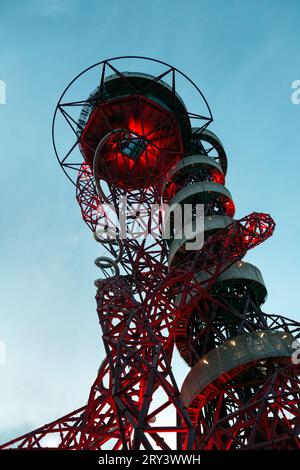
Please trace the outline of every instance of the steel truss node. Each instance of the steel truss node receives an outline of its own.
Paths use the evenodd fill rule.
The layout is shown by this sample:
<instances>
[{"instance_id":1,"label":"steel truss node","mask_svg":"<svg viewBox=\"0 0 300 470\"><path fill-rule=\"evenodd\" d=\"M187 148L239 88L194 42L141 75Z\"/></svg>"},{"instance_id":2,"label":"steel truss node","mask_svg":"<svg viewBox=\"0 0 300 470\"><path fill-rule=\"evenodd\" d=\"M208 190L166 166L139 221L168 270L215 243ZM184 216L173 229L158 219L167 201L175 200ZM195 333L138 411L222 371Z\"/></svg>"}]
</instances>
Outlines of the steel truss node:
<instances>
[{"instance_id":1,"label":"steel truss node","mask_svg":"<svg viewBox=\"0 0 300 470\"><path fill-rule=\"evenodd\" d=\"M106 356L100 367L86 405L40 428L1 445L0 449L126 449L221 449L300 449L299 366L292 362L291 357L300 333L300 324L281 316L267 314L261 309L268 293L262 275L256 266L242 261L247 252L272 236L276 224L269 215L255 212L239 220L234 219L235 207L232 196L225 186L227 157L220 139L207 128L212 121L211 111L200 89L182 72L159 60L128 55L98 62L75 77L63 93L56 107L53 124L53 141L55 153L63 170L76 187L76 197L84 220L106 252L95 260L103 275L95 281L97 310ZM192 225L196 224L196 204L204 204L204 243L200 250L187 249L188 236L177 238L174 227L167 241L162 235L162 212L153 215L152 208L163 203L190 204L193 209ZM191 369L180 391L171 367L174 344ZM196 113L189 111L183 92L189 87L187 101L193 91L200 102ZM126 237L122 236L122 203L126 195L125 209L130 213L125 222ZM122 70L141 68L139 64L145 65L146 73L126 72ZM82 88L88 90L85 97L76 95ZM65 123L71 138L66 138ZM61 132L63 145L56 136ZM150 64L155 73L147 73Z\"/></svg>"}]
</instances>

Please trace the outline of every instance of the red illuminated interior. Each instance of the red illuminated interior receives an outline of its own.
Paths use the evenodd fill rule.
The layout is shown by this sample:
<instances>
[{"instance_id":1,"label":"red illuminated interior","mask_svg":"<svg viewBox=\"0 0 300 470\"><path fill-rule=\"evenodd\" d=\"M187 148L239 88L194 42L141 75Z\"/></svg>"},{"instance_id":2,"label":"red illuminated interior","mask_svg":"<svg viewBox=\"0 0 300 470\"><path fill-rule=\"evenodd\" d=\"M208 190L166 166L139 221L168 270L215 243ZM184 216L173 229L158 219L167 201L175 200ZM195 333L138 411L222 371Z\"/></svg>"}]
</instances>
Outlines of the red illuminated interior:
<instances>
[{"instance_id":1,"label":"red illuminated interior","mask_svg":"<svg viewBox=\"0 0 300 470\"><path fill-rule=\"evenodd\" d=\"M92 166L95 151L100 141L112 131L123 130L110 135L104 145L102 150L103 156L100 160L97 170L98 176L108 182L118 186L131 188L148 186L152 184L154 178L165 175L168 169L182 156L183 150L180 129L176 116L145 97L137 95L115 99L99 104L93 112L80 138L80 146L86 161ZM138 158L133 159L122 153L120 143L130 133L136 138L143 142L144 148Z\"/></svg>"}]
</instances>

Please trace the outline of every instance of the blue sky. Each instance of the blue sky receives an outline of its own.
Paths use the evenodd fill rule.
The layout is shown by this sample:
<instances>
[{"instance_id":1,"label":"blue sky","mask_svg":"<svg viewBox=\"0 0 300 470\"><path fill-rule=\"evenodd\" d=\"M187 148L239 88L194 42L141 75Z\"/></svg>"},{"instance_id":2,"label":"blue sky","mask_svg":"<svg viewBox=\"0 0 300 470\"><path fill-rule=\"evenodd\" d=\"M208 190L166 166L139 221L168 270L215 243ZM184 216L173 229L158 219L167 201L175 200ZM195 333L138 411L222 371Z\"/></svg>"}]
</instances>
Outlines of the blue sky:
<instances>
[{"instance_id":1,"label":"blue sky","mask_svg":"<svg viewBox=\"0 0 300 470\"><path fill-rule=\"evenodd\" d=\"M264 309L300 320L299 306L299 204L300 106L291 103L291 82L300 78L299 39L300 5L299 1L253 0L214 0L210 1L194 0L109 0L52 0L0 0L0 79L6 82L8 103L0 106L1 209L0 338L6 343L7 364L0 367L0 442L51 420L84 404L103 354L95 307L93 280L99 275L93 262L100 250L81 218L73 188L61 171L54 156L51 141L51 121L55 105L66 84L82 69L102 59L127 54L148 55L171 63L189 75L203 91L212 109L214 121L211 127L222 140L230 161L226 184L235 199L238 218L254 211L270 212L278 224L273 238L249 253L247 259L261 269L270 294ZM188 371L182 360L176 356L175 369L180 382Z\"/></svg>"}]
</instances>

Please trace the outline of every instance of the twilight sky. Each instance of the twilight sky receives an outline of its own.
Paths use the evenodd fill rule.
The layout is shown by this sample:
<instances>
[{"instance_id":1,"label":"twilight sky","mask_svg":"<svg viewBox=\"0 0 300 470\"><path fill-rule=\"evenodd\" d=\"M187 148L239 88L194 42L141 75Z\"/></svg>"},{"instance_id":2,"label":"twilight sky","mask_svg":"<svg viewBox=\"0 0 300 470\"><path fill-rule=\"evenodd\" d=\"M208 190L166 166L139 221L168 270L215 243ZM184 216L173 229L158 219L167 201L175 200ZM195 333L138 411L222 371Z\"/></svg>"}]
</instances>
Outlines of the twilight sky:
<instances>
[{"instance_id":1,"label":"twilight sky","mask_svg":"<svg viewBox=\"0 0 300 470\"><path fill-rule=\"evenodd\" d=\"M59 168L51 144L51 121L55 105L66 84L81 70L102 59L122 55L148 55L169 62L189 75L199 86L209 102L214 118L211 128L223 142L230 163L226 183L235 200L238 219L253 211L269 212L278 224L273 238L249 253L246 259L261 269L270 294L263 310L299 319L299 205L300 105L291 104L291 83L300 77L299 38L300 4L298 0L211 0L109 0L0 0L0 79L6 83L6 105L0 105L0 186L1 190L0 211L1 254L0 339L6 343L6 365L0 365L0 443L43 424L84 404L103 354L95 307L93 282L99 273L93 262L99 254L99 246L81 219L73 188ZM180 383L189 370L177 355L173 368Z\"/></svg>"}]
</instances>

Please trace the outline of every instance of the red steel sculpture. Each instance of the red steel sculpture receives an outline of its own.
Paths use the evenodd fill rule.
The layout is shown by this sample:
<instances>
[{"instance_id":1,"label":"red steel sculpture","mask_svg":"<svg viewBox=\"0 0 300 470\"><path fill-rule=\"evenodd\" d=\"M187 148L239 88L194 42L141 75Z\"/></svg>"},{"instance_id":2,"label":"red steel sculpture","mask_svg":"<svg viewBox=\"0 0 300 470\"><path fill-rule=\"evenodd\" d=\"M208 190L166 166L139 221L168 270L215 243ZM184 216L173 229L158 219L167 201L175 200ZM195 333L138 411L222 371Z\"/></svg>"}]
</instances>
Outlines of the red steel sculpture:
<instances>
[{"instance_id":1,"label":"red steel sculpture","mask_svg":"<svg viewBox=\"0 0 300 470\"><path fill-rule=\"evenodd\" d=\"M133 56L107 60L95 65L78 75L65 90L56 108L53 127L54 149L61 165L70 180L75 173L76 196L84 220L108 254L94 260L104 275L95 281L97 310L106 356L100 367L86 405L53 422L0 446L5 448L106 449L296 449L300 449L299 366L292 359L300 332L300 324L281 316L266 314L260 309L268 295L262 275L257 267L242 260L247 251L272 236L275 225L269 214L253 213L240 220L234 220L235 207L230 193L224 185L228 159L220 140L207 127L213 121L210 108L197 86L183 73L161 61ZM166 216L171 229L169 239L162 235L162 202L170 207L202 204L204 208L204 243L201 249L188 250L188 237L176 233L172 210ZM180 391L171 367L174 344L191 369ZM86 99L67 99L68 92L82 90L76 83L93 72L97 89ZM190 113L178 91L181 83L183 89L196 92L205 113ZM156 75L120 71L117 65L123 61L146 64L161 69ZM74 138L66 151L59 150L55 133L62 122L66 122ZM193 211L192 227L196 225L196 211Z\"/></svg>"}]
</instances>

